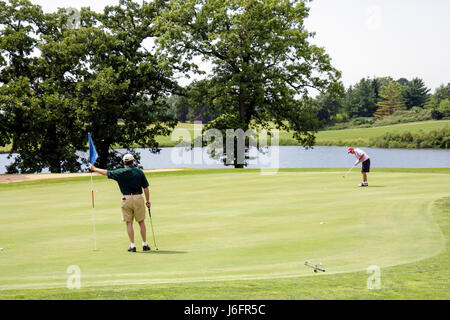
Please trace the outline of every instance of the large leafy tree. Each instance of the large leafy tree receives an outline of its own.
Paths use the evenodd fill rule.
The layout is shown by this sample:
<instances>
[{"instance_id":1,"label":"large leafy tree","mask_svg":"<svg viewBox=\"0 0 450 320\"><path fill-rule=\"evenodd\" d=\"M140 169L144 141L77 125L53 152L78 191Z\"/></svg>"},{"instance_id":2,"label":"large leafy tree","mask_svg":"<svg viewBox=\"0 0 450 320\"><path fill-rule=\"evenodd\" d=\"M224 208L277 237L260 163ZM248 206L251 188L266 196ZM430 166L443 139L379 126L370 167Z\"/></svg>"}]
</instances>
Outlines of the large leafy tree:
<instances>
[{"instance_id":1,"label":"large leafy tree","mask_svg":"<svg viewBox=\"0 0 450 320\"><path fill-rule=\"evenodd\" d=\"M156 148L155 135L167 133L176 123L167 113L168 108L163 95L176 87L170 79L172 69L143 45L144 41L154 36L152 21L161 7L161 2L137 4L131 1L121 0L119 5L105 8L103 13L98 14L87 9L81 10L79 22L73 23L73 11L61 9L56 13L44 14L39 6L33 5L28 0L11 0L7 3L0 1L0 85L0 116L3 120L0 130L5 133L0 140L2 145L12 142L12 152L20 154L9 168L8 172L38 172L47 167L53 172L78 171L82 167L76 151L86 149L88 131L92 132L99 155L99 166L115 166L120 162L116 152L112 148L119 145L129 148L136 146Z\"/></svg>"},{"instance_id":2,"label":"large leafy tree","mask_svg":"<svg viewBox=\"0 0 450 320\"><path fill-rule=\"evenodd\" d=\"M155 135L167 135L176 124L175 119L168 113L169 107L165 94L176 90L177 86L171 79L172 69L166 62L158 58L153 50L145 47L144 42L156 36L153 21L161 9L162 1L140 4L127 0L121 0L117 6L107 6L102 14L86 11L87 21L96 21L96 25L85 29L83 35L87 45L86 65L90 66L84 76L84 80L77 85L77 95L86 113L87 129L92 133L99 156L99 166L110 167L118 163L117 153L111 147L118 145L128 149L137 146L155 149L159 146L155 139Z\"/></svg>"},{"instance_id":3,"label":"large leafy tree","mask_svg":"<svg viewBox=\"0 0 450 320\"><path fill-rule=\"evenodd\" d=\"M8 168L8 172L38 172L47 166L51 172L72 171L79 170L80 166L75 151L85 148L80 132L81 124L79 114L75 112L76 102L67 95L73 88L64 73L71 68L71 61L66 61L66 65L52 64L40 55L45 45L49 39L59 39L64 32L67 16L62 12L51 14L44 14L39 6L34 5L25 0L12 0L8 2L0 2L0 22L1 26L0 49L2 65L0 69L0 108L5 121L2 125L3 130L7 131L6 139L2 139L2 144L12 142L11 152L19 155Z\"/></svg>"},{"instance_id":4,"label":"large leafy tree","mask_svg":"<svg viewBox=\"0 0 450 320\"><path fill-rule=\"evenodd\" d=\"M33 78L33 67L36 59L32 57L32 53L36 45L36 38L37 36L33 27L36 24L31 20L30 12L33 12L36 17L40 14L39 9L27 1L10 0L12 1L0 1L0 121L0 145L3 146L11 142L14 134L11 130L11 125L16 121L13 112L18 108L25 109L30 107L25 106L20 102L20 98L23 94L22 90L15 89L21 87L20 81L29 84L30 78ZM19 113L17 117L22 116ZM15 99L15 103L11 102Z\"/></svg>"},{"instance_id":5,"label":"large leafy tree","mask_svg":"<svg viewBox=\"0 0 450 320\"><path fill-rule=\"evenodd\" d=\"M340 74L331 64L330 59L323 49L309 43L313 34L305 29L304 22L308 15L308 9L304 1L246 0L170 0L157 19L157 26L162 33L158 40L160 50L180 71L187 72L201 69L192 59L197 56L209 62L213 65L208 89L205 93L222 115L214 120L214 126L247 129L251 123L267 127L273 122L278 128L293 131L295 137L305 146L314 145L314 133L319 123L312 110L307 91L311 89L328 92L333 95L340 93L341 86L338 82Z\"/></svg>"}]
</instances>

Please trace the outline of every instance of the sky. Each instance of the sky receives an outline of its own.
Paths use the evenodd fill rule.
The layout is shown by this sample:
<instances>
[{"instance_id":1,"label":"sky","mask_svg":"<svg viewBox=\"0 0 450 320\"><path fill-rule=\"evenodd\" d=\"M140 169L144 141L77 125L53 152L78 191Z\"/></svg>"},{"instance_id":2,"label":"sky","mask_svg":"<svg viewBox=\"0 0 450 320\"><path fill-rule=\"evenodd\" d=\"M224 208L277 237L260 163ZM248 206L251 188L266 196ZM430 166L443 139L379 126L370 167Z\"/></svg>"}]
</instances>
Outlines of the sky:
<instances>
[{"instance_id":1,"label":"sky","mask_svg":"<svg viewBox=\"0 0 450 320\"><path fill-rule=\"evenodd\" d=\"M346 87L356 84L361 78L390 76L395 79L402 78L411 79L417 77L423 79L426 85L433 92L439 85L450 83L450 0L315 0L307 5L311 8L310 15L305 22L306 29L317 33L311 42L324 48L331 58L333 66L342 72L342 81ZM100 11L107 5L117 4L119 0L31 0L32 3L41 5L46 13L54 11L59 7L89 7L93 10ZM189 80L183 80L179 83L185 84Z\"/></svg>"}]
</instances>

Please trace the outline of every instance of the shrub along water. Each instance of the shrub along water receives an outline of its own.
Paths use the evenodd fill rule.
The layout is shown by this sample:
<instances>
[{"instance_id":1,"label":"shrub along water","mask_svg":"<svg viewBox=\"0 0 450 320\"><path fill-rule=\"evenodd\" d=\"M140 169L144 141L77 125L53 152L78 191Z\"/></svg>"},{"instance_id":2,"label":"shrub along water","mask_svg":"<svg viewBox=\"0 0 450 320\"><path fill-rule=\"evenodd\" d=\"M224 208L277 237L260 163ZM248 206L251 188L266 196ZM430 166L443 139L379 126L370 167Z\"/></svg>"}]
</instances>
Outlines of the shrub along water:
<instances>
[{"instance_id":1,"label":"shrub along water","mask_svg":"<svg viewBox=\"0 0 450 320\"><path fill-rule=\"evenodd\" d=\"M401 133L387 133L381 137L370 139L370 147L387 148L406 148L410 149L429 148L433 148L448 149L450 144L450 129L447 125L446 127L426 132L420 131L416 133L405 132Z\"/></svg>"}]
</instances>

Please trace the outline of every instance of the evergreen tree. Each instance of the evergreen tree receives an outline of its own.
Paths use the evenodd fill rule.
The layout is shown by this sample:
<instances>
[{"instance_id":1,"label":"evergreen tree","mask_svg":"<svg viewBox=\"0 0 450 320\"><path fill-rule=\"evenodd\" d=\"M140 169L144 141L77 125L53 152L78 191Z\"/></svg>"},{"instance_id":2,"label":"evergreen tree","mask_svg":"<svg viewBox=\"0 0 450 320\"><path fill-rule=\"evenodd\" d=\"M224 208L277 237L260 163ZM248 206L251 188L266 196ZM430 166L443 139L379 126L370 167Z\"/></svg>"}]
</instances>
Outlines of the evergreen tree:
<instances>
[{"instance_id":1,"label":"evergreen tree","mask_svg":"<svg viewBox=\"0 0 450 320\"><path fill-rule=\"evenodd\" d=\"M407 109L411 109L413 107L419 107L423 108L426 103L429 99L429 93L430 89L426 88L426 87L422 79L414 78L406 84L403 88L401 95Z\"/></svg>"},{"instance_id":2,"label":"evergreen tree","mask_svg":"<svg viewBox=\"0 0 450 320\"><path fill-rule=\"evenodd\" d=\"M391 81L384 84L380 91L380 96L381 100L377 104L378 108L374 114L375 117L380 118L393 114L395 111L400 110L406 109L405 104L401 98L402 85L397 82Z\"/></svg>"},{"instance_id":3,"label":"evergreen tree","mask_svg":"<svg viewBox=\"0 0 450 320\"><path fill-rule=\"evenodd\" d=\"M363 78L353 87L349 87L343 104L345 112L351 117L369 117L373 115L377 108L377 98L378 92L375 91L376 87L374 87L374 80Z\"/></svg>"}]
</instances>

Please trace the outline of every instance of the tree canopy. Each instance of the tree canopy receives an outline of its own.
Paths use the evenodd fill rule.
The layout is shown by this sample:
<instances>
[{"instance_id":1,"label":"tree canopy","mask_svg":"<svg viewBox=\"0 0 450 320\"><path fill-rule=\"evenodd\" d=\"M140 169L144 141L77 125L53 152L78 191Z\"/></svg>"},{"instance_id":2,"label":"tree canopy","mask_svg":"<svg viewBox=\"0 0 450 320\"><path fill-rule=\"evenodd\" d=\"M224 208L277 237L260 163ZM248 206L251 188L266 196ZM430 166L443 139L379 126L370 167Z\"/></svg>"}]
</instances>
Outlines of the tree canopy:
<instances>
[{"instance_id":1,"label":"tree canopy","mask_svg":"<svg viewBox=\"0 0 450 320\"><path fill-rule=\"evenodd\" d=\"M402 89L402 85L400 83L391 81L382 87L379 94L381 98L377 105L378 107L374 115L377 117L381 117L392 114L398 110L402 110L406 108L404 103L401 98Z\"/></svg>"},{"instance_id":2,"label":"tree canopy","mask_svg":"<svg viewBox=\"0 0 450 320\"><path fill-rule=\"evenodd\" d=\"M418 78L415 78L410 81L407 81L406 85L404 85L401 95L407 109L411 109L413 107L419 107L423 108L429 98L430 89L426 88L426 87L422 79Z\"/></svg>"},{"instance_id":3,"label":"tree canopy","mask_svg":"<svg viewBox=\"0 0 450 320\"><path fill-rule=\"evenodd\" d=\"M258 125L267 126L272 122L279 128L293 131L295 137L307 147L314 144L314 132L318 127L319 122L312 111L308 90L326 91L331 95L338 95L342 88L339 82L340 73L331 64L330 57L326 54L324 49L311 44L310 39L314 34L305 29L304 22L309 13L305 1L289 1L233 0L228 1L208 0L170 0L161 12L156 25L162 33L158 40L160 51L182 72L198 71L202 68L193 62L195 56L212 63L213 69L208 79L208 88L204 93L214 108L220 110L221 117L215 120L215 125L221 127L230 122L246 130L252 121Z\"/></svg>"},{"instance_id":4,"label":"tree canopy","mask_svg":"<svg viewBox=\"0 0 450 320\"><path fill-rule=\"evenodd\" d=\"M73 22L72 10L60 9L57 13L44 14L41 8L25 0L0 1L0 55L0 113L3 120L0 129L6 133L1 140L2 145L12 143L11 152L20 154L9 168L8 172L38 172L47 167L53 172L78 171L82 164L76 152L86 150L88 132L92 133L99 155L98 164L103 167L113 167L121 162L113 146L119 145L125 148L136 146L157 148L156 135L167 135L177 122L169 115L165 96L178 86L172 79L172 67L142 45L145 40L156 36L153 21L161 8L162 2L158 1L141 5L129 0L121 0L118 5L106 7L102 13L96 13L86 8L81 10L78 23Z\"/></svg>"}]
</instances>

